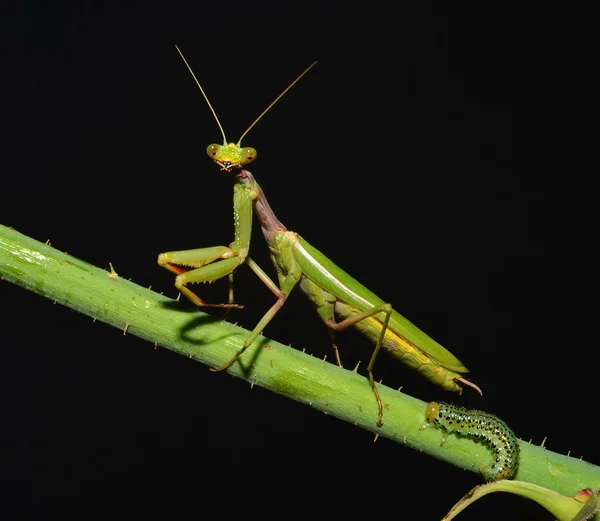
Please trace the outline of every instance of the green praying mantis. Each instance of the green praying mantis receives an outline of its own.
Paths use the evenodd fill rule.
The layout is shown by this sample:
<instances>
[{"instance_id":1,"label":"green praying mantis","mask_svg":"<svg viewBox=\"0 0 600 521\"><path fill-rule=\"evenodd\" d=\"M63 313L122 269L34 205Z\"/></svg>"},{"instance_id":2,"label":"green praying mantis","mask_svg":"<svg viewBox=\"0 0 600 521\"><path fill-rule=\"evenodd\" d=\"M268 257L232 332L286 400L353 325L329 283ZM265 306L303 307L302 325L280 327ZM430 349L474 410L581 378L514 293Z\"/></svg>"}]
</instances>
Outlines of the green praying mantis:
<instances>
[{"instance_id":1,"label":"green praying mantis","mask_svg":"<svg viewBox=\"0 0 600 521\"><path fill-rule=\"evenodd\" d=\"M176 48L203 95L222 133L224 143L208 145L207 153L222 171L232 173L234 178L234 239L230 245L161 253L158 258L158 264L176 274L175 287L197 306L230 308L241 307L233 302L233 295L230 285L229 303L208 304L189 288L190 284L215 281L229 275L231 285L233 272L245 262L278 299L249 334L242 347L226 364L210 371L225 371L242 355L283 306L293 289L298 286L313 304L329 331L337 362L342 367L334 333L353 326L374 342L375 347L367 367L368 378L377 402L378 411L377 426L383 426L383 406L373 375L374 364L381 347L435 384L449 391L462 392L459 382L472 387L481 393L481 389L461 376L469 370L451 353L392 308L391 304L384 301L340 268L297 233L289 230L277 219L256 179L245 167L257 157L255 148L241 147L241 141L256 124L316 63L312 64L285 89L259 116L242 135L237 143L228 143L223 128L206 94L180 49ZM278 286L249 256L253 211L256 215L269 248L271 258L277 272Z\"/></svg>"}]
</instances>

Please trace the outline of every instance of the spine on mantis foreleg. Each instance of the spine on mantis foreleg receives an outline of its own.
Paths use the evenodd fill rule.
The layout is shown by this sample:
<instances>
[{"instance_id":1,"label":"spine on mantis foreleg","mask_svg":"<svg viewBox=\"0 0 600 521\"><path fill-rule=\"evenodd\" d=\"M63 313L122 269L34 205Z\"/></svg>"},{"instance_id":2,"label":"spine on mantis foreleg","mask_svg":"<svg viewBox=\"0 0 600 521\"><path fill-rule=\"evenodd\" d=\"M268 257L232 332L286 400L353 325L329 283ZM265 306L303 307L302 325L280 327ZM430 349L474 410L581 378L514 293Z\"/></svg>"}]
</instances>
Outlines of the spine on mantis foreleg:
<instances>
[{"instance_id":1,"label":"spine on mantis foreleg","mask_svg":"<svg viewBox=\"0 0 600 521\"><path fill-rule=\"evenodd\" d=\"M387 329L382 346L387 352L408 366L416 370L427 379L446 390L456 392L462 392L462 387L456 381L464 381L461 374L443 366L430 356L391 329ZM371 317L356 323L355 327L374 342L378 341L382 326L382 322L376 317ZM336 302L335 311L340 317L347 318L358 312L354 308L342 302Z\"/></svg>"},{"instance_id":2,"label":"spine on mantis foreleg","mask_svg":"<svg viewBox=\"0 0 600 521\"><path fill-rule=\"evenodd\" d=\"M486 481L494 481L512 478L518 467L520 450L518 440L512 431L504 421L493 415L485 412L468 409L441 402L430 402L427 407L425 416L430 425L434 425L444 431L443 443L448 435L453 433L459 436L470 437L480 441L491 449L495 460L490 465L479 468Z\"/></svg>"}]
</instances>

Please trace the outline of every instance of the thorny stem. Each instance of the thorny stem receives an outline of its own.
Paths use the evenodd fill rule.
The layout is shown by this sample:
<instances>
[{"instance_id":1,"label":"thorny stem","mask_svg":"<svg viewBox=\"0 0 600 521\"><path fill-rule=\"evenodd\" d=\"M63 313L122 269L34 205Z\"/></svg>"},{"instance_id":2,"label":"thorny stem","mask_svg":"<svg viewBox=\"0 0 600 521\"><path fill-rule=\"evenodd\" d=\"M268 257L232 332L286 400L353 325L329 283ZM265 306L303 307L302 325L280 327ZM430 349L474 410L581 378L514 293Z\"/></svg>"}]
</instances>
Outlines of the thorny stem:
<instances>
[{"instance_id":1,"label":"thorny stem","mask_svg":"<svg viewBox=\"0 0 600 521\"><path fill-rule=\"evenodd\" d=\"M220 367L241 349L249 331L198 311L190 311L182 304L79 260L0 224L0 274L2 278L101 321L213 367ZM480 466L489 464L491 454L486 447L467 438L453 437L441 448L442 431L436 429L419 429L425 422L426 403L383 385L377 385L384 407L384 426L377 427L377 408L368 379L354 372L323 361L260 335L240 360L228 369L230 374L309 405L316 409L465 469L477 472ZM521 460L515 479L530 482L570 496L587 487L600 489L600 467L520 440ZM206 372L205 378L215 377Z\"/></svg>"}]
</instances>

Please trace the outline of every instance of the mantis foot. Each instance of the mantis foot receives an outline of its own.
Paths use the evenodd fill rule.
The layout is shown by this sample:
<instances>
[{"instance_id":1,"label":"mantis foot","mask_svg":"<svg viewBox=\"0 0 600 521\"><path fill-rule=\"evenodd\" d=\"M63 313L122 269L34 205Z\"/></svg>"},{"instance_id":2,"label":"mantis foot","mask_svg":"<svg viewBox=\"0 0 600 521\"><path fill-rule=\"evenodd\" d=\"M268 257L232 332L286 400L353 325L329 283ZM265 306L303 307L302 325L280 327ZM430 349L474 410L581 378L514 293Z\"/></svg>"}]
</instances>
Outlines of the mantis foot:
<instances>
[{"instance_id":1,"label":"mantis foot","mask_svg":"<svg viewBox=\"0 0 600 521\"><path fill-rule=\"evenodd\" d=\"M234 357L228 362L224 365L220 367L214 368L210 368L208 369L212 372L220 372L225 371L237 360L238 356L237 354L235 357Z\"/></svg>"}]
</instances>

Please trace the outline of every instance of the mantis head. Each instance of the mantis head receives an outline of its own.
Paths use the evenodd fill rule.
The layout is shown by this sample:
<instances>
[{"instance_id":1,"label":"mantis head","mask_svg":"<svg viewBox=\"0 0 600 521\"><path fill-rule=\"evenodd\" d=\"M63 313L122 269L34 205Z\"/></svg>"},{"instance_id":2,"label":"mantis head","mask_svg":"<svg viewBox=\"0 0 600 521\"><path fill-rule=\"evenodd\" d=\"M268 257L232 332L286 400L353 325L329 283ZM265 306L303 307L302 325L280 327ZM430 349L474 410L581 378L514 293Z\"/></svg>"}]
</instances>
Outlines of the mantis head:
<instances>
[{"instance_id":1,"label":"mantis head","mask_svg":"<svg viewBox=\"0 0 600 521\"><path fill-rule=\"evenodd\" d=\"M234 169L240 169L255 160L258 152L253 148L249 147L242 148L239 143L224 143L223 145L215 144L208 145L207 152L208 156L224 171L230 171Z\"/></svg>"},{"instance_id":2,"label":"mantis head","mask_svg":"<svg viewBox=\"0 0 600 521\"><path fill-rule=\"evenodd\" d=\"M223 129L218 118L203 89L179 48L177 45L176 48L202 93L221 131L223 138L223 145L215 144L208 145L207 152L208 156L219 166L221 170L227 171L238 170L255 160L257 156L257 151L253 148L249 147L241 148L241 141L246 135L283 95L303 77L317 62L314 62L303 72L282 92L276 98L255 120L242 135L237 143L228 143Z\"/></svg>"}]
</instances>

